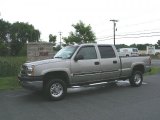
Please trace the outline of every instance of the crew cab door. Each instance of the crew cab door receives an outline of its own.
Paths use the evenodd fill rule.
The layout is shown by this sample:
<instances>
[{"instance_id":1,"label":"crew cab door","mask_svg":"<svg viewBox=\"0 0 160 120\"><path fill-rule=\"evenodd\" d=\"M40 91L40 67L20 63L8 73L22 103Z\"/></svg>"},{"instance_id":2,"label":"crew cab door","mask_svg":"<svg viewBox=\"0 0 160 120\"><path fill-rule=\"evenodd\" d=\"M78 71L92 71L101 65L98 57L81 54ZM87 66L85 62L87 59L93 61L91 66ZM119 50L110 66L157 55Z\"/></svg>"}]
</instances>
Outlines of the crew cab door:
<instances>
[{"instance_id":1,"label":"crew cab door","mask_svg":"<svg viewBox=\"0 0 160 120\"><path fill-rule=\"evenodd\" d=\"M121 70L120 72L120 60L118 56L117 58L114 50L113 47L108 45L109 46L105 45L98 45L98 47L100 54L101 60L100 58L101 68L101 79L103 80L107 80L119 78Z\"/></svg>"},{"instance_id":2,"label":"crew cab door","mask_svg":"<svg viewBox=\"0 0 160 120\"><path fill-rule=\"evenodd\" d=\"M75 59L71 61L71 65L72 79L72 83L83 83L97 81L100 79L100 62L97 55L96 49L94 45L91 45L87 46L82 46L78 51L74 58Z\"/></svg>"}]
</instances>

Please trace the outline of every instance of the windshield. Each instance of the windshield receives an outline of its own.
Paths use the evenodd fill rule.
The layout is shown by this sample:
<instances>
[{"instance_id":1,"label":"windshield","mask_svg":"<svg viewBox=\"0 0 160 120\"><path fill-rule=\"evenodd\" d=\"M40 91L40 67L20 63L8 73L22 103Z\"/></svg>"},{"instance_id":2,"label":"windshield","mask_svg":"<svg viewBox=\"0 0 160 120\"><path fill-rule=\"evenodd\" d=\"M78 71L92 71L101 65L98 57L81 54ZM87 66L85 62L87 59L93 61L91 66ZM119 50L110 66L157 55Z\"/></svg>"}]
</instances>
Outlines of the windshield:
<instances>
[{"instance_id":1,"label":"windshield","mask_svg":"<svg viewBox=\"0 0 160 120\"><path fill-rule=\"evenodd\" d=\"M134 48L133 51L134 52L138 52L138 49Z\"/></svg>"},{"instance_id":2,"label":"windshield","mask_svg":"<svg viewBox=\"0 0 160 120\"><path fill-rule=\"evenodd\" d=\"M70 59L78 47L79 46L68 46L62 49L56 54L54 58L59 58L66 59Z\"/></svg>"}]
</instances>

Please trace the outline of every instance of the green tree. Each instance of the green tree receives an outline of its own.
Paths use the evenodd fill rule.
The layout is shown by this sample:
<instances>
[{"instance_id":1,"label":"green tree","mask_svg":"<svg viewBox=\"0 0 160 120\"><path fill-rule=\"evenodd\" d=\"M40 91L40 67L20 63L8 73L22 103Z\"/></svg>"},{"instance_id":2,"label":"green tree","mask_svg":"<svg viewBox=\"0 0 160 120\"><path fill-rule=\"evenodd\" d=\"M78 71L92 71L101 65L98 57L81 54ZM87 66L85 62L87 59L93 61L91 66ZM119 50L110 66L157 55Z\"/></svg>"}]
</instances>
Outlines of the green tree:
<instances>
[{"instance_id":1,"label":"green tree","mask_svg":"<svg viewBox=\"0 0 160 120\"><path fill-rule=\"evenodd\" d=\"M54 47L56 44L56 40L57 36L54 35L54 37L51 33L49 36L49 42L53 43Z\"/></svg>"},{"instance_id":2,"label":"green tree","mask_svg":"<svg viewBox=\"0 0 160 120\"><path fill-rule=\"evenodd\" d=\"M4 19L0 19L0 56L8 55L8 53L12 53L10 54L13 55L18 55L20 51L20 54L26 53L21 51L21 50L26 51L25 43L26 44L28 42L35 42L39 41L40 35L40 34L39 30L36 30L33 25L27 24L29 23L17 22L12 24L3 20ZM10 49L10 52L9 51Z\"/></svg>"},{"instance_id":3,"label":"green tree","mask_svg":"<svg viewBox=\"0 0 160 120\"><path fill-rule=\"evenodd\" d=\"M58 51L62 48L60 47L62 46L58 45L54 47L53 48L54 51Z\"/></svg>"},{"instance_id":4,"label":"green tree","mask_svg":"<svg viewBox=\"0 0 160 120\"><path fill-rule=\"evenodd\" d=\"M0 19L0 56L4 56L8 55L9 51L8 47L9 48L8 44L9 42L9 32L11 23L10 25L10 23L5 21L2 19Z\"/></svg>"},{"instance_id":5,"label":"green tree","mask_svg":"<svg viewBox=\"0 0 160 120\"><path fill-rule=\"evenodd\" d=\"M138 48L138 50L146 50L146 46L152 45L150 44L133 44L129 46L132 47Z\"/></svg>"},{"instance_id":6,"label":"green tree","mask_svg":"<svg viewBox=\"0 0 160 120\"><path fill-rule=\"evenodd\" d=\"M139 50L146 50L146 48L147 44L137 44L138 51Z\"/></svg>"},{"instance_id":7,"label":"green tree","mask_svg":"<svg viewBox=\"0 0 160 120\"><path fill-rule=\"evenodd\" d=\"M128 47L137 48L137 44L133 43L135 44L132 44Z\"/></svg>"},{"instance_id":8,"label":"green tree","mask_svg":"<svg viewBox=\"0 0 160 120\"><path fill-rule=\"evenodd\" d=\"M115 45L116 47L116 49L124 48L128 48L128 46L124 44L119 44Z\"/></svg>"},{"instance_id":9,"label":"green tree","mask_svg":"<svg viewBox=\"0 0 160 120\"><path fill-rule=\"evenodd\" d=\"M70 32L69 36L67 37L65 37L63 38L66 44L70 44L79 43L77 44L86 43L90 43L95 42L96 36L95 38L95 34L94 34L90 25L86 25L81 21L78 22L80 23L74 24L72 26L75 30L74 32Z\"/></svg>"},{"instance_id":10,"label":"green tree","mask_svg":"<svg viewBox=\"0 0 160 120\"><path fill-rule=\"evenodd\" d=\"M8 41L8 37L11 24L10 23L5 21L2 19L0 19L0 40L4 42L2 43L7 43Z\"/></svg>"},{"instance_id":11,"label":"green tree","mask_svg":"<svg viewBox=\"0 0 160 120\"><path fill-rule=\"evenodd\" d=\"M160 46L160 40L157 41L158 46Z\"/></svg>"},{"instance_id":12,"label":"green tree","mask_svg":"<svg viewBox=\"0 0 160 120\"><path fill-rule=\"evenodd\" d=\"M11 41L10 44L11 51L11 55L18 55L20 51L24 46L27 42L38 42L40 37L40 33L39 30L36 30L33 25L29 25L28 23L19 22L15 22L17 23L13 23L11 26L10 31L10 37Z\"/></svg>"},{"instance_id":13,"label":"green tree","mask_svg":"<svg viewBox=\"0 0 160 120\"><path fill-rule=\"evenodd\" d=\"M7 46L1 41L0 42L0 56L4 56L8 55L9 50Z\"/></svg>"}]
</instances>

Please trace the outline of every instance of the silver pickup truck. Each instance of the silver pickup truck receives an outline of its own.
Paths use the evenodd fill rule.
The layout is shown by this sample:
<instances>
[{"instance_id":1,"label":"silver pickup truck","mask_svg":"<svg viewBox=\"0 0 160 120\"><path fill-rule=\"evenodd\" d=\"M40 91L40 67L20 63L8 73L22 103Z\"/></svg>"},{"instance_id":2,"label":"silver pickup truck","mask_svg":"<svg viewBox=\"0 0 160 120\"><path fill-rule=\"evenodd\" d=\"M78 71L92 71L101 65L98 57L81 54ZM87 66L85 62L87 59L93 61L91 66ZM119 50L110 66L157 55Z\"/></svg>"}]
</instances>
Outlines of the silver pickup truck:
<instances>
[{"instance_id":1,"label":"silver pickup truck","mask_svg":"<svg viewBox=\"0 0 160 120\"><path fill-rule=\"evenodd\" d=\"M88 85L90 84L102 82L106 82L118 80L125 80L129 79L131 86L137 87L141 85L143 80L143 74L151 70L151 60L149 56L143 57L119 57L115 46L102 44L101 45L95 44L83 44L77 45L68 46L60 50L54 57L54 59L50 59L32 62L26 63L22 65L20 73L18 76L20 82L23 87L31 89L35 88L38 89L43 89L46 96L52 100L58 100L63 99L67 92L67 88L74 86Z\"/></svg>"}]
</instances>

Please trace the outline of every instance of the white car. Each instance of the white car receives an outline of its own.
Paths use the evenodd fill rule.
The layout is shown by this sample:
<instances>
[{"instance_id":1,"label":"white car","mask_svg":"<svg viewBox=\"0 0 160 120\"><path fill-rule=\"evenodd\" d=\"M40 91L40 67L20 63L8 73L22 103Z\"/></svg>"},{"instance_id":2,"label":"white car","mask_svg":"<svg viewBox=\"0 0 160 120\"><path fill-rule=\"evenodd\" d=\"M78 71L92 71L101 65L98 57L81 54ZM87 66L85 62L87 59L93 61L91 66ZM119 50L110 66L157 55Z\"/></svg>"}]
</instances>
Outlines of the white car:
<instances>
[{"instance_id":1,"label":"white car","mask_svg":"<svg viewBox=\"0 0 160 120\"><path fill-rule=\"evenodd\" d=\"M139 52L137 48L120 48L119 51L119 56L127 56L125 57L134 56L139 56Z\"/></svg>"}]
</instances>

